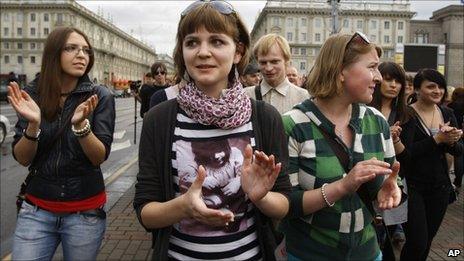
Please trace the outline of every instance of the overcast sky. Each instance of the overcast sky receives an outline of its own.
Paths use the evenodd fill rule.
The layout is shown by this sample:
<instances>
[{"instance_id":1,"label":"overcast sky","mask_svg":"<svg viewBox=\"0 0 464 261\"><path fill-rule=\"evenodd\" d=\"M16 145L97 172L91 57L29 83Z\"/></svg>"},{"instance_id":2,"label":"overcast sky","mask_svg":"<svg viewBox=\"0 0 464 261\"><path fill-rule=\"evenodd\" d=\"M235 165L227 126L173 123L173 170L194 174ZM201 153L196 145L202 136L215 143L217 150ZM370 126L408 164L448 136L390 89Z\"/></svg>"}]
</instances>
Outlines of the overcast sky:
<instances>
[{"instance_id":1,"label":"overcast sky","mask_svg":"<svg viewBox=\"0 0 464 261\"><path fill-rule=\"evenodd\" d=\"M192 1L76 1L80 4L98 14L103 14L104 18L112 20L115 25L126 32L154 47L157 53L166 53L171 56L175 41L175 36L178 22L180 18L180 14ZM418 12L413 19L421 19L428 20L431 16L433 11L452 4L462 4L460 0L446 1L438 0L410 0L411 11ZM249 29L251 31L255 21L267 1L243 1L229 1L243 18ZM391 2L391 0L384 0L384 2Z\"/></svg>"}]
</instances>

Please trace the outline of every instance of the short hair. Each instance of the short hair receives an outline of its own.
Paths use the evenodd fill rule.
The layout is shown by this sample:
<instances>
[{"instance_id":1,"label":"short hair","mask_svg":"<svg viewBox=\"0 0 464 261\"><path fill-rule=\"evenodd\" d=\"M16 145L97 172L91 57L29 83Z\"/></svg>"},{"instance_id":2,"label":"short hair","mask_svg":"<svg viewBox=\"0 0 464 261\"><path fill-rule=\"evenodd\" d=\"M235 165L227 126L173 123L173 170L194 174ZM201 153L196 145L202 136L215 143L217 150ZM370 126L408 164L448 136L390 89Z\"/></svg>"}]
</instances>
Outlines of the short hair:
<instances>
[{"instance_id":1,"label":"short hair","mask_svg":"<svg viewBox=\"0 0 464 261\"><path fill-rule=\"evenodd\" d=\"M151 72L147 72L145 75L145 77L152 77L152 73Z\"/></svg>"},{"instance_id":2,"label":"short hair","mask_svg":"<svg viewBox=\"0 0 464 261\"><path fill-rule=\"evenodd\" d=\"M343 92L343 86L339 76L344 68L345 68L352 64L357 62L360 56L368 53L372 50L376 50L378 57L381 57L382 53L382 49L373 43L367 44L357 44L353 43L348 45L353 35L347 35L337 34L328 38L323 45L312 69L308 75L308 79L306 88L313 97L322 98L328 98L339 95Z\"/></svg>"},{"instance_id":3,"label":"short hair","mask_svg":"<svg viewBox=\"0 0 464 261\"><path fill-rule=\"evenodd\" d=\"M464 87L456 87L452 95L451 101L454 102L461 104L464 104Z\"/></svg>"},{"instance_id":4,"label":"short hair","mask_svg":"<svg viewBox=\"0 0 464 261\"><path fill-rule=\"evenodd\" d=\"M413 85L415 90L419 90L423 82L427 80L435 83L440 87L438 88L444 89L444 94L441 100L442 103L445 100L448 95L447 87L447 83L445 78L441 73L434 69L426 68L422 69L420 69L415 76L413 80Z\"/></svg>"},{"instance_id":5,"label":"short hair","mask_svg":"<svg viewBox=\"0 0 464 261\"><path fill-rule=\"evenodd\" d=\"M161 70L167 73L167 69L165 65L163 64L165 63L160 62L156 62L152 64L151 69L151 73L152 77L156 75L157 71L161 68Z\"/></svg>"},{"instance_id":6,"label":"short hair","mask_svg":"<svg viewBox=\"0 0 464 261\"><path fill-rule=\"evenodd\" d=\"M414 79L413 75L412 75L408 73L406 73L405 79L408 84L409 82L412 86L413 82L413 77Z\"/></svg>"},{"instance_id":7,"label":"short hair","mask_svg":"<svg viewBox=\"0 0 464 261\"><path fill-rule=\"evenodd\" d=\"M247 27L240 17L235 11L226 15L219 12L207 2L196 7L180 19L176 39L176 45L173 54L173 58L176 69L176 82L179 82L184 76L186 72L185 62L183 56L183 42L186 36L197 31L201 28L204 27L207 31L217 33L223 33L231 37L234 41L238 48L240 48L242 56L236 67L239 73L242 74L249 60L250 37ZM235 75L233 68L229 74L229 79L233 78Z\"/></svg>"},{"instance_id":8,"label":"short hair","mask_svg":"<svg viewBox=\"0 0 464 261\"><path fill-rule=\"evenodd\" d=\"M263 36L258 40L254 46L253 51L255 58L258 59L258 55L264 55L268 54L271 48L274 44L278 45L282 51L285 62L287 62L291 59L290 47L287 40L283 37L279 35L275 34L268 34Z\"/></svg>"}]
</instances>

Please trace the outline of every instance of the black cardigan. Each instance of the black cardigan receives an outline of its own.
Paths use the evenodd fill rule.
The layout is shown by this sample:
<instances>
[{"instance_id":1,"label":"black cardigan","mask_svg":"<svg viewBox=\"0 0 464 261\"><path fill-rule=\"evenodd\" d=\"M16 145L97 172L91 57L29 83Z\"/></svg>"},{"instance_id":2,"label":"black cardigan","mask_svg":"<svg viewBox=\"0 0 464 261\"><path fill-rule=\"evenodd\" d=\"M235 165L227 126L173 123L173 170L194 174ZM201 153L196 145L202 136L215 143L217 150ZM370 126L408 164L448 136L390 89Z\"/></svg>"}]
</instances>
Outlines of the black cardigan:
<instances>
[{"instance_id":1,"label":"black cardigan","mask_svg":"<svg viewBox=\"0 0 464 261\"><path fill-rule=\"evenodd\" d=\"M165 202L174 198L173 184L171 170L171 155L174 130L178 108L177 99L172 99L154 107L145 115L139 147L139 172L137 176L136 190L133 204L140 223L153 234L153 253L152 260L166 260L172 226L159 229L149 229L144 226L141 217L141 210L147 203L155 201L160 202ZM291 190L291 184L286 169L288 158L288 149L287 140L283 128L282 118L275 108L263 102L251 100L252 104L252 123L257 149L263 151L268 155L273 154L276 158L276 162L282 162L282 170L276 181L272 190L288 196ZM258 237L264 260L274 260L275 241L273 235L274 231L271 220L256 209L256 220Z\"/></svg>"},{"instance_id":2,"label":"black cardigan","mask_svg":"<svg viewBox=\"0 0 464 261\"><path fill-rule=\"evenodd\" d=\"M402 125L402 131L400 137L405 147L404 151L396 155L401 164L401 168L405 169L404 174L408 184L433 186L434 185L439 186L440 185L449 184L448 168L445 153L449 153L456 156L461 154L463 150L463 146L462 141L457 142L453 147L446 144L437 144L432 136L428 135L426 131L422 126L417 115ZM456 119L451 109L439 105L445 122L450 122L450 126L456 127Z\"/></svg>"}]
</instances>

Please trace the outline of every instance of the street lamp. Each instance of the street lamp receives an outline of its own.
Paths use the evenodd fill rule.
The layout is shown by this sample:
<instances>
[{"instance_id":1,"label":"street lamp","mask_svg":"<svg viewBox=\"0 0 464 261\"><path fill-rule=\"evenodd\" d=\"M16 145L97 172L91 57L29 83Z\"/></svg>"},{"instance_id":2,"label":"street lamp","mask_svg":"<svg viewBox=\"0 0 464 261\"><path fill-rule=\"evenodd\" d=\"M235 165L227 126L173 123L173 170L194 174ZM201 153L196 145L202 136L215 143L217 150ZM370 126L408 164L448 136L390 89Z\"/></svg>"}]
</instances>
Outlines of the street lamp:
<instances>
[{"instance_id":1,"label":"street lamp","mask_svg":"<svg viewBox=\"0 0 464 261\"><path fill-rule=\"evenodd\" d=\"M332 20L332 26L331 35L336 34L338 31L338 2L339 4L340 0L326 0L328 1L326 2L330 4L332 8L331 12Z\"/></svg>"}]
</instances>

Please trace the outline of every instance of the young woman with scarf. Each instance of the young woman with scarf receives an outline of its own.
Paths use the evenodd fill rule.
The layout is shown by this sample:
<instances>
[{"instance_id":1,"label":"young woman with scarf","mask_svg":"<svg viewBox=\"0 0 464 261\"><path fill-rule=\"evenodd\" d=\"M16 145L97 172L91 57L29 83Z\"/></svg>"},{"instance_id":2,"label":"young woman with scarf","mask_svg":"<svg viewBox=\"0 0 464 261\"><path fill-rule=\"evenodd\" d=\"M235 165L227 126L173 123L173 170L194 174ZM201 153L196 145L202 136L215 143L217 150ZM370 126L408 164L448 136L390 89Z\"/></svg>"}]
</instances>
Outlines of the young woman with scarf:
<instances>
[{"instance_id":1,"label":"young woman with scarf","mask_svg":"<svg viewBox=\"0 0 464 261\"><path fill-rule=\"evenodd\" d=\"M285 195L291 189L288 177L284 171L288 154L282 121L279 114L272 106L250 100L245 94L238 75L247 64L250 44L249 34L242 20L232 6L224 1L197 1L182 12L177 34L177 42L174 54L177 72L186 82L176 98L157 105L145 115L139 150L139 165L134 204L140 223L148 230L153 232L153 259L189 260L194 259L256 259L273 260L275 247L271 218L279 219L285 216L288 210L288 200ZM225 142L224 149L209 149L198 144L212 141ZM229 182L218 182L213 179L204 180L211 175L219 172L221 177L228 177ZM239 150L243 155L227 152ZM207 197L209 202L215 202L219 204L206 204Z\"/></svg>"}]
</instances>

